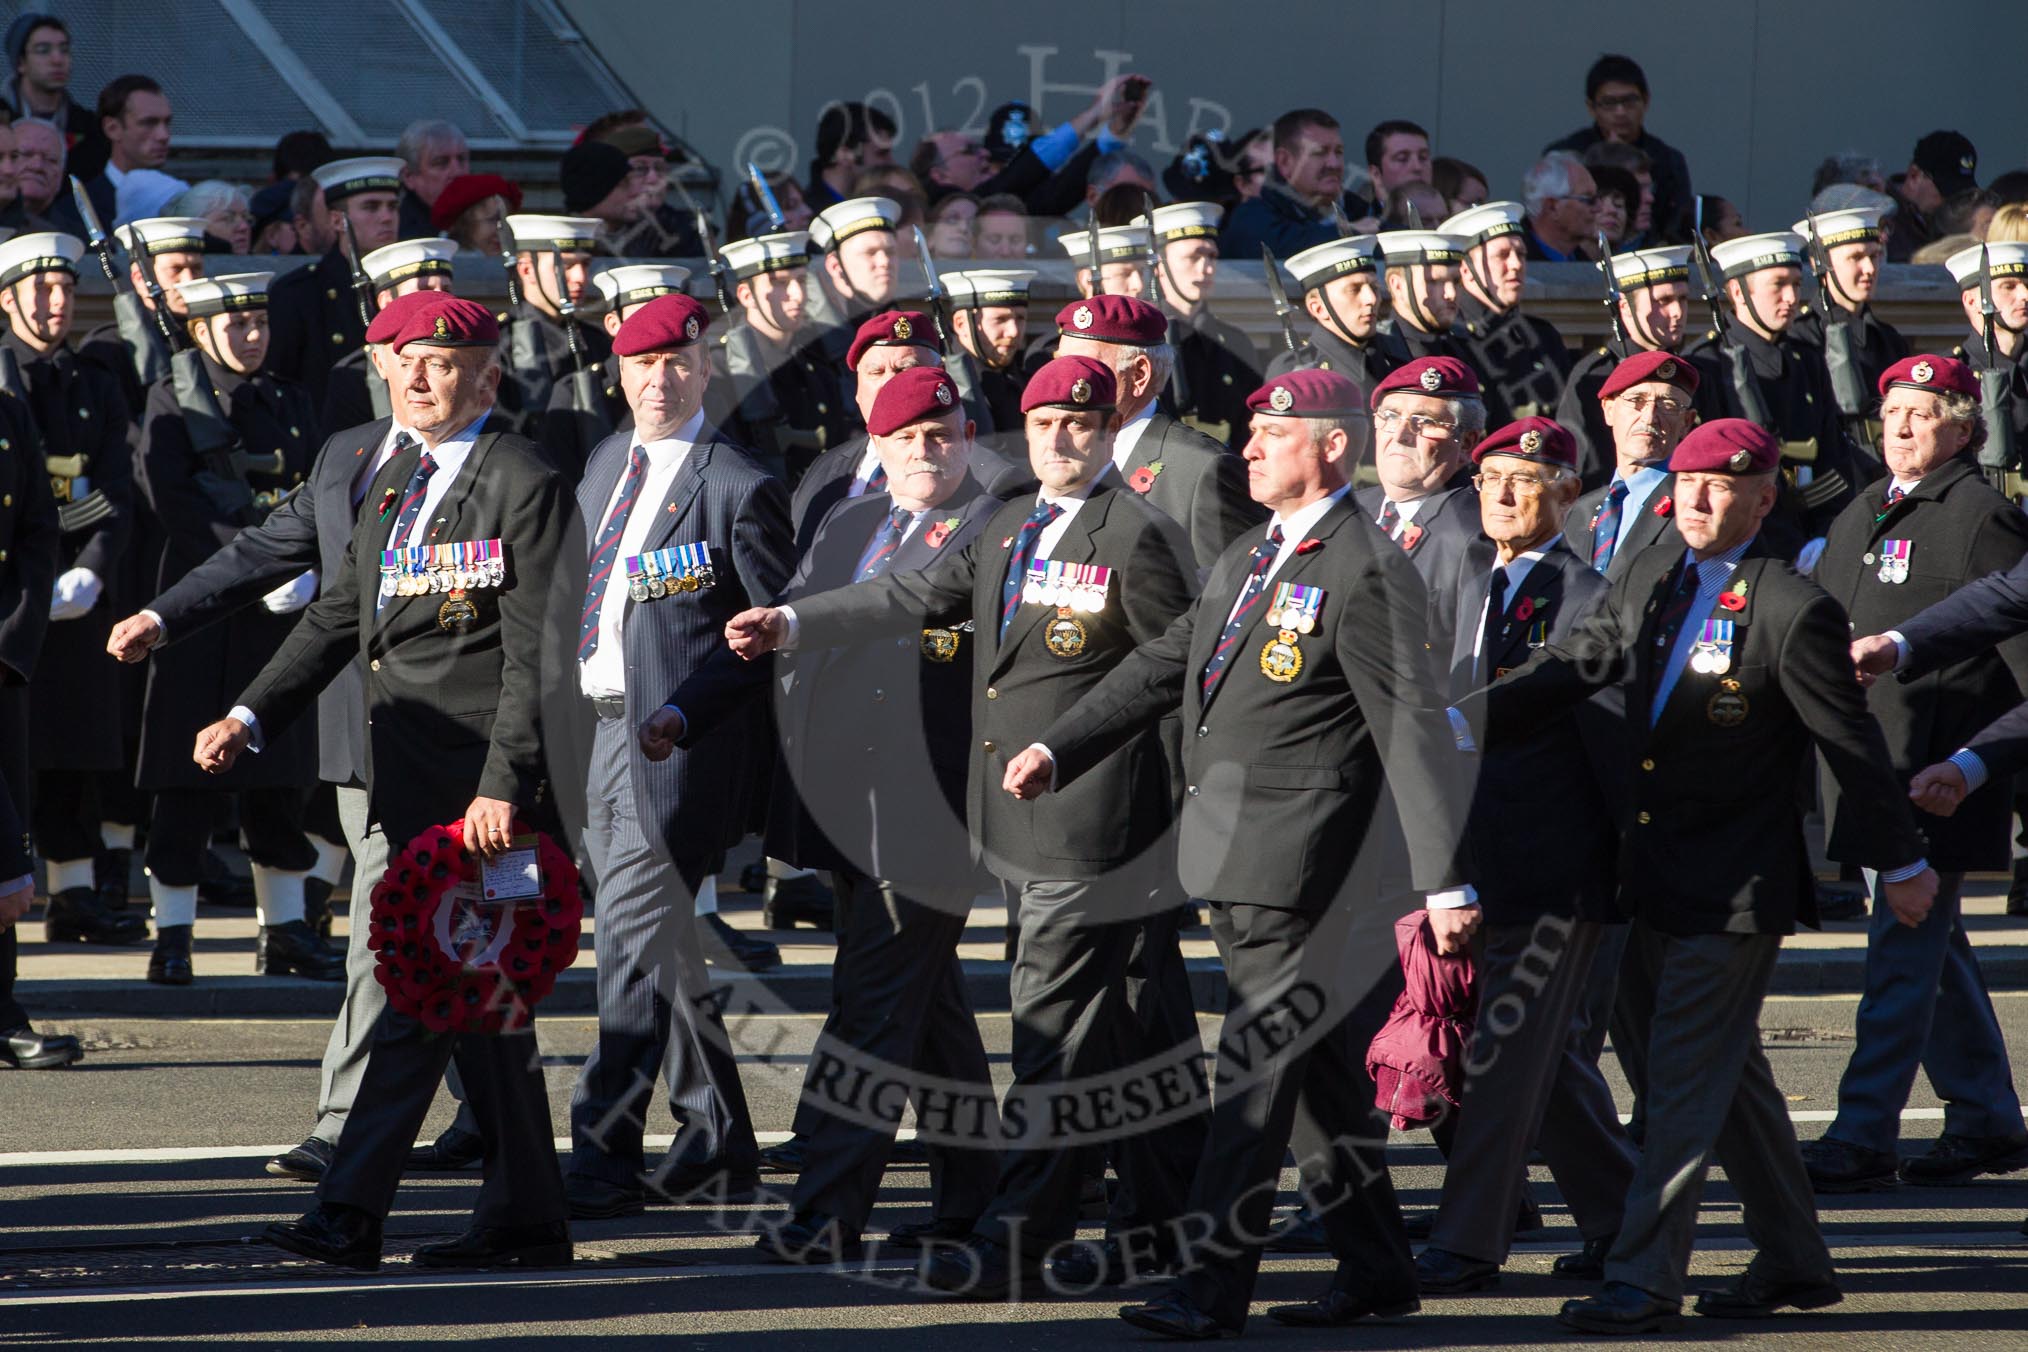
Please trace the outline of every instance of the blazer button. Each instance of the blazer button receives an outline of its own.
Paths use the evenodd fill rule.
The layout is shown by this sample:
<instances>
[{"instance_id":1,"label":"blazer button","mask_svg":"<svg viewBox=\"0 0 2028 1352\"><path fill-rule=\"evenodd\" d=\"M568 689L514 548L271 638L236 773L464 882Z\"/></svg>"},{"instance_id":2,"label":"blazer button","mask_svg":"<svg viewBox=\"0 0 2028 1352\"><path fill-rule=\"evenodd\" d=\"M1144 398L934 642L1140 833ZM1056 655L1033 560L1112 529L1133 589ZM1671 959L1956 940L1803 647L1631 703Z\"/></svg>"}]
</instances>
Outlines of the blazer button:
<instances>
[{"instance_id":1,"label":"blazer button","mask_svg":"<svg viewBox=\"0 0 2028 1352\"><path fill-rule=\"evenodd\" d=\"M872 698L877 702L884 701L884 690L877 688L872 693Z\"/></svg>"},{"instance_id":2,"label":"blazer button","mask_svg":"<svg viewBox=\"0 0 2028 1352\"><path fill-rule=\"evenodd\" d=\"M1204 726L1199 726L1196 731L1196 735L1201 738L1208 735L1208 727Z\"/></svg>"},{"instance_id":3,"label":"blazer button","mask_svg":"<svg viewBox=\"0 0 2028 1352\"><path fill-rule=\"evenodd\" d=\"M996 700L998 696L997 688L989 686L985 693L987 699L992 700Z\"/></svg>"},{"instance_id":4,"label":"blazer button","mask_svg":"<svg viewBox=\"0 0 2028 1352\"><path fill-rule=\"evenodd\" d=\"M1652 772L1655 768L1655 763L1653 759L1649 758L1644 758L1641 762L1641 770Z\"/></svg>"},{"instance_id":5,"label":"blazer button","mask_svg":"<svg viewBox=\"0 0 2028 1352\"><path fill-rule=\"evenodd\" d=\"M1192 785L1187 788L1187 795L1193 797L1199 796L1199 790L1198 786Z\"/></svg>"},{"instance_id":6,"label":"blazer button","mask_svg":"<svg viewBox=\"0 0 2028 1352\"><path fill-rule=\"evenodd\" d=\"M376 672L381 669L381 663L379 659L375 659L370 662L370 669Z\"/></svg>"},{"instance_id":7,"label":"blazer button","mask_svg":"<svg viewBox=\"0 0 2028 1352\"><path fill-rule=\"evenodd\" d=\"M1637 814L1637 823L1643 825L1650 824L1651 820L1650 814L1646 811L1642 811Z\"/></svg>"},{"instance_id":8,"label":"blazer button","mask_svg":"<svg viewBox=\"0 0 2028 1352\"><path fill-rule=\"evenodd\" d=\"M0 495L0 506L11 507L14 500L10 493L5 495Z\"/></svg>"},{"instance_id":9,"label":"blazer button","mask_svg":"<svg viewBox=\"0 0 2028 1352\"><path fill-rule=\"evenodd\" d=\"M996 749L996 744L992 741L984 741L982 744L982 750L988 754L993 753Z\"/></svg>"}]
</instances>

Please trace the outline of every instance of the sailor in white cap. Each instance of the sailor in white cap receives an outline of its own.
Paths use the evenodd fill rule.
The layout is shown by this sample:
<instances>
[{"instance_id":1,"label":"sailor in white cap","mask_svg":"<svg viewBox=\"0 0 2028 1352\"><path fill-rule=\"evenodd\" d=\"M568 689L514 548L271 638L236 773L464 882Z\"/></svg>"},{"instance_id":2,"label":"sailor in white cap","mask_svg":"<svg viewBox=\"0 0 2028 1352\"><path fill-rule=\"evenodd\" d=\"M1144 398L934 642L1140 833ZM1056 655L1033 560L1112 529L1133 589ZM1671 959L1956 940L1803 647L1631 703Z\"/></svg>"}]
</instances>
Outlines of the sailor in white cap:
<instances>
[{"instance_id":1,"label":"sailor in white cap","mask_svg":"<svg viewBox=\"0 0 2028 1352\"><path fill-rule=\"evenodd\" d=\"M898 261L900 249L897 231L903 211L891 198L871 196L838 201L815 216L808 233L808 252L814 266L805 306L811 328L822 334L826 358L837 366L842 380L846 353L859 323L894 300L899 284Z\"/></svg>"},{"instance_id":2,"label":"sailor in white cap","mask_svg":"<svg viewBox=\"0 0 2028 1352\"><path fill-rule=\"evenodd\" d=\"M424 290L451 290L456 242L448 239L422 238L399 241L368 253L361 263L373 288L376 314L397 297ZM329 375L317 425L328 434L391 416L386 380L377 365L378 357L372 344L365 344L333 365Z\"/></svg>"},{"instance_id":3,"label":"sailor in white cap","mask_svg":"<svg viewBox=\"0 0 2028 1352\"><path fill-rule=\"evenodd\" d=\"M1823 350L1847 435L1871 457L1879 457L1881 445L1878 382L1884 372L1913 351L1902 334L1873 311L1870 304L1885 256L1882 221L1885 211L1876 206L1817 211L1795 224L1794 230L1808 242L1811 270L1819 279L1817 304L1805 306L1791 327L1796 338Z\"/></svg>"},{"instance_id":4,"label":"sailor in white cap","mask_svg":"<svg viewBox=\"0 0 2028 1352\"><path fill-rule=\"evenodd\" d=\"M1476 205L1445 220L1439 229L1469 242L1461 268L1458 319L1468 357L1480 374L1489 427L1499 427L1525 417L1550 415L1560 398L1571 360L1561 335L1548 321L1521 313L1521 300L1527 269L1524 207L1520 202L1500 201Z\"/></svg>"},{"instance_id":5,"label":"sailor in white cap","mask_svg":"<svg viewBox=\"0 0 2028 1352\"><path fill-rule=\"evenodd\" d=\"M598 439L625 415L625 403L605 377L612 339L603 326L587 321L580 313L598 299L590 281L604 223L596 217L515 213L505 218L502 237L512 236L515 259L515 281L523 307L502 322L505 366L496 413L512 418L509 425L544 446L558 465L574 475ZM582 425L572 408L572 384L579 353L593 376L602 408L589 415L602 426Z\"/></svg>"},{"instance_id":6,"label":"sailor in white cap","mask_svg":"<svg viewBox=\"0 0 2028 1352\"><path fill-rule=\"evenodd\" d=\"M1701 421L1732 417L1761 423L1783 443L1783 475L1796 492L1784 493L1762 534L1772 547L1798 549L1821 536L1859 486L1872 477L1846 436L1822 348L1801 341L1791 327L1801 313L1806 241L1793 231L1778 231L1743 236L1711 246L1712 258L1721 275L1731 313L1723 333L1712 331L1686 345L1684 355L1698 366L1701 376L1696 401Z\"/></svg>"},{"instance_id":7,"label":"sailor in white cap","mask_svg":"<svg viewBox=\"0 0 2028 1352\"><path fill-rule=\"evenodd\" d=\"M228 796L236 797L240 831L250 859L260 926L253 970L333 982L344 979L345 955L327 945L306 920L306 880L318 856L303 827L306 792L317 780L317 742L309 724L284 731L222 776L206 774L190 757L198 733L282 644L317 591L312 571L213 625L188 630L155 652L142 718L135 782L154 797L145 863L158 933L148 979L162 984L188 984L194 976L190 941L205 848ZM135 454L143 500L159 523L165 544L149 595L166 590L217 552L236 527L254 526L307 476L317 445L309 400L299 385L266 373L270 272L188 280L179 287L212 399L186 408L172 379L151 387ZM223 457L199 450L189 420L222 413L237 447Z\"/></svg>"},{"instance_id":8,"label":"sailor in white cap","mask_svg":"<svg viewBox=\"0 0 2028 1352\"><path fill-rule=\"evenodd\" d=\"M1145 225L1137 223L1131 225L1104 227L1098 230L1099 282L1094 285L1089 264L1091 249L1088 231L1069 232L1058 236L1058 243L1076 267L1076 282L1081 294L1088 297L1098 293L1146 298L1148 281L1145 265L1148 257L1149 237Z\"/></svg>"},{"instance_id":9,"label":"sailor in white cap","mask_svg":"<svg viewBox=\"0 0 2028 1352\"><path fill-rule=\"evenodd\" d=\"M398 234L400 178L404 165L399 157L356 157L328 162L311 172L325 203L325 223L334 240L328 252L314 264L279 276L270 291L271 337L268 356L269 370L303 384L315 407L321 407L329 371L336 362L362 345L367 318L354 287L351 260L395 242Z\"/></svg>"},{"instance_id":10,"label":"sailor in white cap","mask_svg":"<svg viewBox=\"0 0 2028 1352\"><path fill-rule=\"evenodd\" d=\"M621 322L639 305L662 295L686 293L690 270L674 264L625 264L604 269L592 278L593 284L605 308L603 323L609 336L615 334Z\"/></svg>"},{"instance_id":11,"label":"sailor in white cap","mask_svg":"<svg viewBox=\"0 0 2028 1352\"><path fill-rule=\"evenodd\" d=\"M1236 450L1245 443L1250 416L1245 400L1260 385L1263 359L1258 347L1244 331L1214 315L1209 304L1219 264L1219 230L1224 208L1216 203L1191 201L1160 206L1132 223L1152 230L1157 260L1160 303L1171 318L1171 333L1180 380L1172 381L1166 399L1188 403L1173 410L1181 420Z\"/></svg>"},{"instance_id":12,"label":"sailor in white cap","mask_svg":"<svg viewBox=\"0 0 2028 1352\"><path fill-rule=\"evenodd\" d=\"M810 232L791 231L728 242L719 252L733 274L735 292L745 323L730 325L713 354L719 377L707 393L707 409L718 426L790 485L824 451L851 437L858 420L838 365L829 358L825 333L812 327L810 305L817 288L810 266ZM863 224L869 217L852 215L850 201L832 209L859 226L855 234L880 233L880 227Z\"/></svg>"},{"instance_id":13,"label":"sailor in white cap","mask_svg":"<svg viewBox=\"0 0 2028 1352\"><path fill-rule=\"evenodd\" d=\"M1691 300L1691 246L1648 247L1612 255L1609 265L1619 294L1618 317L1627 342L1610 332L1603 343L1580 355L1570 372L1553 416L1578 439L1579 468L1584 491L1589 492L1610 480L1615 466L1614 440L1604 415L1599 393L1615 366L1640 351L1679 351L1688 332Z\"/></svg>"},{"instance_id":14,"label":"sailor in white cap","mask_svg":"<svg viewBox=\"0 0 2028 1352\"><path fill-rule=\"evenodd\" d=\"M129 258L129 283L148 321L138 334L123 334L117 322L109 322L90 331L77 346L80 359L97 362L115 375L131 409L140 409L147 387L168 372L169 342L153 315L155 300L150 291L159 290L172 328L179 327L186 312L178 284L204 275L204 219L199 217L149 217L114 228L113 239ZM152 289L142 261L144 255L152 261L155 283Z\"/></svg>"},{"instance_id":15,"label":"sailor in white cap","mask_svg":"<svg viewBox=\"0 0 2028 1352\"><path fill-rule=\"evenodd\" d=\"M1302 348L1277 354L1266 371L1271 376L1308 366L1337 371L1368 391L1409 357L1406 344L1396 335L1381 328L1386 290L1379 273L1382 266L1377 235L1355 235L1332 240L1292 255L1282 264L1293 276L1301 304L1315 324Z\"/></svg>"},{"instance_id":16,"label":"sailor in white cap","mask_svg":"<svg viewBox=\"0 0 2028 1352\"><path fill-rule=\"evenodd\" d=\"M1469 241L1464 237L1439 231L1410 229L1381 232L1376 238L1385 266L1385 282L1393 312L1389 328L1405 343L1409 359L1432 356L1447 356L1471 362L1457 325L1459 278Z\"/></svg>"},{"instance_id":17,"label":"sailor in white cap","mask_svg":"<svg viewBox=\"0 0 2028 1352\"><path fill-rule=\"evenodd\" d=\"M1960 288L1960 301L1971 333L1953 348L1952 355L1980 373L1995 365L2006 373L2001 401L2011 423L2016 454L2028 454L2028 335L2028 270L2028 243L2016 241L1992 241L1956 252L1945 263ZM1981 297L1989 293L1994 307L1992 353L1986 342Z\"/></svg>"}]
</instances>

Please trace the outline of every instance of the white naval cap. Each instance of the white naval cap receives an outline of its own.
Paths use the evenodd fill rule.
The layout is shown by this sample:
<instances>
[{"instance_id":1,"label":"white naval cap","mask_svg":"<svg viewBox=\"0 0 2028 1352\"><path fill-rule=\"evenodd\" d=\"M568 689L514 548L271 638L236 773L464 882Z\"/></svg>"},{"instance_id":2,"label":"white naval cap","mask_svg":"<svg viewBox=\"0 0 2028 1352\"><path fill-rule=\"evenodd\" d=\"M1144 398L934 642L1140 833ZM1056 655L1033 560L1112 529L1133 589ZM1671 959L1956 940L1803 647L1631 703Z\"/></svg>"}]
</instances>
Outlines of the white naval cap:
<instances>
[{"instance_id":1,"label":"white naval cap","mask_svg":"<svg viewBox=\"0 0 2028 1352\"><path fill-rule=\"evenodd\" d=\"M516 214L505 217L504 224L512 237L514 251L518 253L552 252L567 253L588 253L594 249L602 224L598 218L531 214Z\"/></svg>"},{"instance_id":2,"label":"white naval cap","mask_svg":"<svg viewBox=\"0 0 2028 1352\"><path fill-rule=\"evenodd\" d=\"M405 166L403 160L397 157L370 156L349 158L327 162L311 171L313 178L322 190L327 205L335 205L346 197L368 192L398 192L401 186L400 176Z\"/></svg>"},{"instance_id":3,"label":"white naval cap","mask_svg":"<svg viewBox=\"0 0 2028 1352\"><path fill-rule=\"evenodd\" d=\"M1123 226L1103 227L1098 230L1098 253L1101 264L1126 261L1145 262L1150 244L1149 233L1144 225L1133 224ZM1065 250L1072 262L1082 266L1087 264L1090 256L1089 231L1079 231L1060 235L1057 242Z\"/></svg>"},{"instance_id":4,"label":"white naval cap","mask_svg":"<svg viewBox=\"0 0 2028 1352\"><path fill-rule=\"evenodd\" d=\"M671 264L627 264L606 269L593 277L592 281L609 307L615 309L643 302L665 294L684 293L690 270Z\"/></svg>"},{"instance_id":5,"label":"white naval cap","mask_svg":"<svg viewBox=\"0 0 2028 1352\"><path fill-rule=\"evenodd\" d=\"M1036 273L1032 270L973 269L968 271L945 274L942 280L952 303L959 306L1023 306L1029 302L1029 286Z\"/></svg>"},{"instance_id":6,"label":"white naval cap","mask_svg":"<svg viewBox=\"0 0 2028 1352\"><path fill-rule=\"evenodd\" d=\"M1802 236L1792 231L1776 231L1739 237L1711 247L1712 259L1725 279L1742 277L1756 271L1785 266L1803 267L1805 242Z\"/></svg>"},{"instance_id":7,"label":"white naval cap","mask_svg":"<svg viewBox=\"0 0 2028 1352\"><path fill-rule=\"evenodd\" d=\"M1485 203L1470 207L1449 217L1438 227L1440 232L1462 237L1470 242L1470 248L1502 235L1518 235L1524 232L1523 221L1525 206L1511 200Z\"/></svg>"},{"instance_id":8,"label":"white naval cap","mask_svg":"<svg viewBox=\"0 0 2028 1352\"><path fill-rule=\"evenodd\" d=\"M1968 290L1980 285L1983 277L2028 276L2028 242L2008 241L1990 241L1983 245L1964 249L1948 258L1945 265L1957 281L1961 290ZM5 280L4 273L0 273L0 282Z\"/></svg>"},{"instance_id":9,"label":"white naval cap","mask_svg":"<svg viewBox=\"0 0 2028 1352\"><path fill-rule=\"evenodd\" d=\"M832 205L817 215L808 234L810 245L821 251L830 250L852 236L871 230L894 230L901 216L901 208L893 199L875 196L850 199Z\"/></svg>"},{"instance_id":10,"label":"white naval cap","mask_svg":"<svg viewBox=\"0 0 2028 1352\"><path fill-rule=\"evenodd\" d=\"M457 249L456 241L441 239L412 239L400 241L369 252L360 262L376 290L391 288L413 277L434 275L449 277L453 272L453 257Z\"/></svg>"},{"instance_id":11,"label":"white naval cap","mask_svg":"<svg viewBox=\"0 0 2028 1352\"><path fill-rule=\"evenodd\" d=\"M1302 290L1315 289L1338 277L1356 272L1378 270L1379 238L1374 235L1357 235L1332 240L1299 252L1286 260L1286 265Z\"/></svg>"},{"instance_id":12,"label":"white naval cap","mask_svg":"<svg viewBox=\"0 0 2028 1352\"><path fill-rule=\"evenodd\" d=\"M0 244L0 289L26 277L45 272L61 272L76 277L78 263L85 250L85 242L72 235L56 232L37 232L15 236Z\"/></svg>"},{"instance_id":13,"label":"white naval cap","mask_svg":"<svg viewBox=\"0 0 2028 1352\"><path fill-rule=\"evenodd\" d=\"M1155 207L1152 213L1152 231L1155 238L1163 243L1192 238L1217 238L1224 208L1217 203L1193 201ZM1129 223L1134 227L1149 229L1151 224L1149 215L1145 213Z\"/></svg>"},{"instance_id":14,"label":"white naval cap","mask_svg":"<svg viewBox=\"0 0 2028 1352\"><path fill-rule=\"evenodd\" d=\"M1826 248L1849 243L1880 240L1881 236L1880 224L1885 212L1875 208L1849 208L1820 212L1796 222L1791 229L1807 241L1815 235Z\"/></svg>"},{"instance_id":15,"label":"white naval cap","mask_svg":"<svg viewBox=\"0 0 2028 1352\"><path fill-rule=\"evenodd\" d=\"M1376 237L1381 254L1388 266L1393 267L1461 262L1474 241L1466 237L1444 231L1404 229L1382 232Z\"/></svg>"},{"instance_id":16,"label":"white naval cap","mask_svg":"<svg viewBox=\"0 0 2028 1352\"><path fill-rule=\"evenodd\" d=\"M135 238L137 234L150 254L203 251L206 222L203 218L185 217L152 217L137 220L115 227L113 234L120 246L130 254L135 253Z\"/></svg>"},{"instance_id":17,"label":"white naval cap","mask_svg":"<svg viewBox=\"0 0 2028 1352\"><path fill-rule=\"evenodd\" d=\"M735 279L743 280L765 272L807 267L809 260L809 231L791 231L729 242L718 251L733 271Z\"/></svg>"},{"instance_id":18,"label":"white naval cap","mask_svg":"<svg viewBox=\"0 0 2028 1352\"><path fill-rule=\"evenodd\" d=\"M186 302L191 317L202 317L234 311L263 308L268 305L268 286L275 274L271 272L260 272L195 279L178 283L176 287Z\"/></svg>"},{"instance_id":19,"label":"white naval cap","mask_svg":"<svg viewBox=\"0 0 2028 1352\"><path fill-rule=\"evenodd\" d=\"M1635 290L1670 282L1688 282L1690 277L1692 245L1647 248L1613 255L1611 259L1612 272L1616 283L1622 291Z\"/></svg>"}]
</instances>

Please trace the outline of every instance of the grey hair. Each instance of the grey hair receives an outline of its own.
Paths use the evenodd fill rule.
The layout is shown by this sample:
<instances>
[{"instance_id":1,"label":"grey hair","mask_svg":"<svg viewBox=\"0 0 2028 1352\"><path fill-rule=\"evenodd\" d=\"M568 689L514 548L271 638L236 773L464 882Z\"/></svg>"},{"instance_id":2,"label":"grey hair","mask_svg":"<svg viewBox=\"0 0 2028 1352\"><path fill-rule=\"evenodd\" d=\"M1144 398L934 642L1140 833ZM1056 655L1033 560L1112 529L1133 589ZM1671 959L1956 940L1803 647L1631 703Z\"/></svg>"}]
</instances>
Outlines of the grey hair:
<instances>
[{"instance_id":1,"label":"grey hair","mask_svg":"<svg viewBox=\"0 0 2028 1352\"><path fill-rule=\"evenodd\" d=\"M1987 428L1982 405L1976 397L1955 392L1938 392L1938 397L1945 417L1952 421L1967 425L1972 433L1964 450L1975 451L1984 445L1987 438Z\"/></svg>"},{"instance_id":2,"label":"grey hair","mask_svg":"<svg viewBox=\"0 0 2028 1352\"><path fill-rule=\"evenodd\" d=\"M1574 171L1587 171L1580 157L1568 151L1550 151L1531 166L1522 177L1522 199L1529 217L1539 216L1548 201L1570 195Z\"/></svg>"},{"instance_id":3,"label":"grey hair","mask_svg":"<svg viewBox=\"0 0 2028 1352\"><path fill-rule=\"evenodd\" d=\"M313 174L304 174L295 183L291 190L289 202L292 219L298 217L307 219L311 216L320 188Z\"/></svg>"},{"instance_id":4,"label":"grey hair","mask_svg":"<svg viewBox=\"0 0 2028 1352\"><path fill-rule=\"evenodd\" d=\"M248 195L243 188L224 180L212 179L198 182L168 202L161 211L166 216L206 217L214 210L235 204L245 207L249 205Z\"/></svg>"},{"instance_id":5,"label":"grey hair","mask_svg":"<svg viewBox=\"0 0 2028 1352\"><path fill-rule=\"evenodd\" d=\"M1446 401L1451 417L1457 424L1457 431L1461 437L1482 435L1486 428L1487 413L1484 403L1477 396L1457 396Z\"/></svg>"},{"instance_id":6,"label":"grey hair","mask_svg":"<svg viewBox=\"0 0 2028 1352\"><path fill-rule=\"evenodd\" d=\"M457 125L441 119L420 119L409 124L398 139L395 152L409 169L421 169L424 153L432 145L453 143L464 146L467 142L465 135Z\"/></svg>"}]
</instances>

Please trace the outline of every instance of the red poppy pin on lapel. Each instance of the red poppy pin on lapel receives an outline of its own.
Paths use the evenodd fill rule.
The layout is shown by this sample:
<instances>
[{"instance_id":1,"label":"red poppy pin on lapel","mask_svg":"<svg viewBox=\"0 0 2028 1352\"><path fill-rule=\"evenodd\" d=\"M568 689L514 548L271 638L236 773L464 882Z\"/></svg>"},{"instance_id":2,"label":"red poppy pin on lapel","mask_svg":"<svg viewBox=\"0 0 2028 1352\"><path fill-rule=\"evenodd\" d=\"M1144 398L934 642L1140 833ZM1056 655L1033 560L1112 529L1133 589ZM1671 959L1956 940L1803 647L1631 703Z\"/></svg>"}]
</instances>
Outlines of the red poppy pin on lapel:
<instances>
[{"instance_id":1,"label":"red poppy pin on lapel","mask_svg":"<svg viewBox=\"0 0 2028 1352\"><path fill-rule=\"evenodd\" d=\"M1658 501L1653 510L1654 514L1659 517L1667 518L1673 515L1673 500L1671 496L1665 495Z\"/></svg>"},{"instance_id":2,"label":"red poppy pin on lapel","mask_svg":"<svg viewBox=\"0 0 2028 1352\"><path fill-rule=\"evenodd\" d=\"M1162 462L1157 461L1134 471L1129 478L1128 486L1138 493L1145 494L1150 491L1163 467Z\"/></svg>"},{"instance_id":3,"label":"red poppy pin on lapel","mask_svg":"<svg viewBox=\"0 0 2028 1352\"><path fill-rule=\"evenodd\" d=\"M1298 556L1305 555L1317 551L1323 547L1322 540L1312 537L1304 540L1298 544L1295 551Z\"/></svg>"},{"instance_id":4,"label":"red poppy pin on lapel","mask_svg":"<svg viewBox=\"0 0 2028 1352\"><path fill-rule=\"evenodd\" d=\"M924 541L927 547L934 549L941 548L961 522L959 517L950 517L932 524L925 532Z\"/></svg>"},{"instance_id":5,"label":"red poppy pin on lapel","mask_svg":"<svg viewBox=\"0 0 2028 1352\"><path fill-rule=\"evenodd\" d=\"M1409 524L1398 537L1401 548L1405 551L1411 550L1417 545L1424 534L1423 528L1415 524Z\"/></svg>"}]
</instances>

